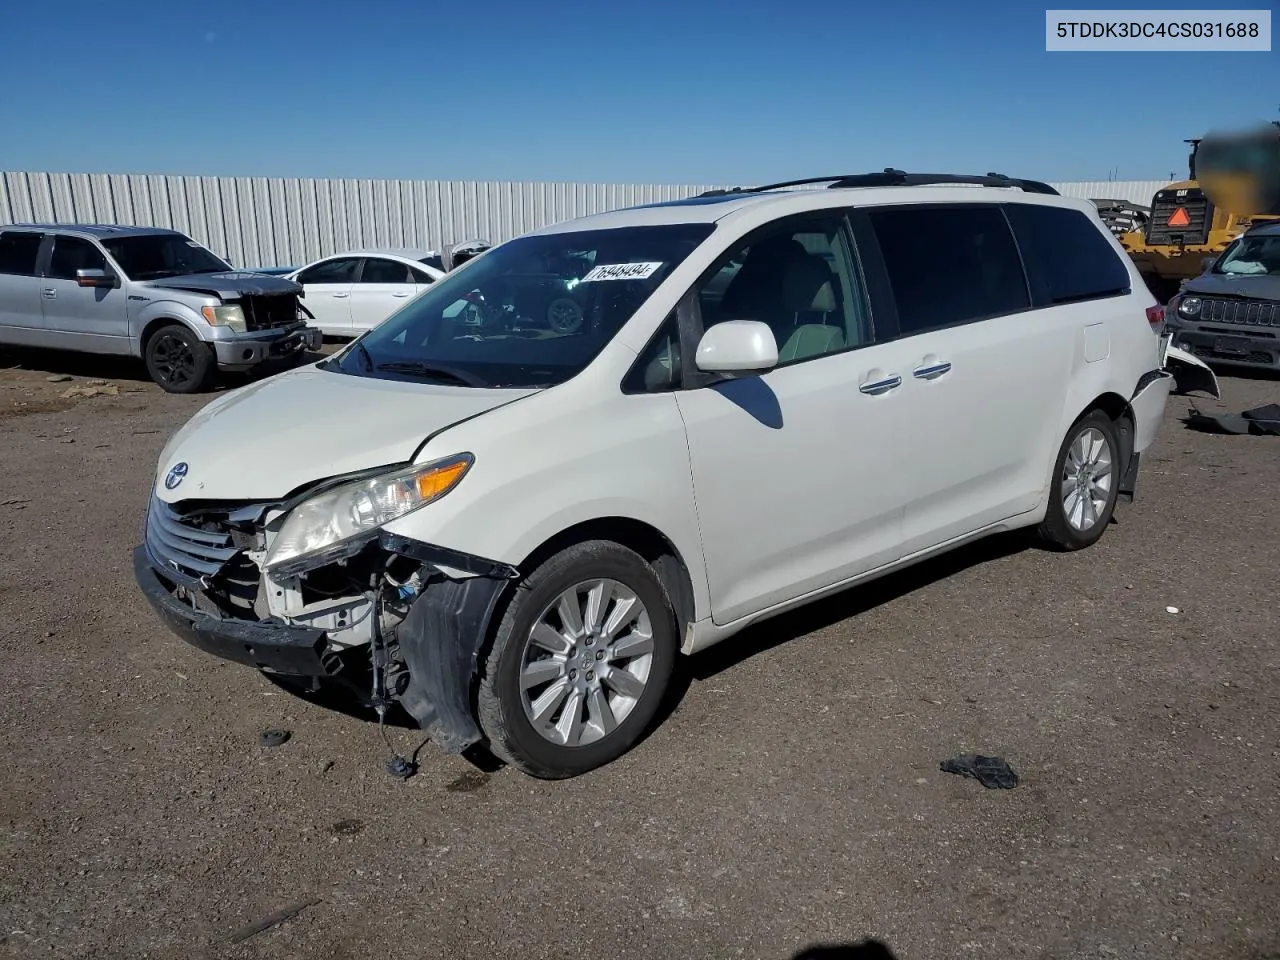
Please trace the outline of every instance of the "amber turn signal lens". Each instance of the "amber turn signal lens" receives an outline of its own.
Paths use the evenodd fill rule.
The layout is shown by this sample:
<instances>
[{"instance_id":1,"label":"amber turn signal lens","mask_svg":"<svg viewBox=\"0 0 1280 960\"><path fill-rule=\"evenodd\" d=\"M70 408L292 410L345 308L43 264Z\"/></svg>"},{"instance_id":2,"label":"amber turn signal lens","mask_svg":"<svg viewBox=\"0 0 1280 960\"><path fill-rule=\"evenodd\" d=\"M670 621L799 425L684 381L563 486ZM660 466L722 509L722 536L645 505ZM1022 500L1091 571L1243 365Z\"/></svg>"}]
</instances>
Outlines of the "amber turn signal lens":
<instances>
[{"instance_id":1,"label":"amber turn signal lens","mask_svg":"<svg viewBox=\"0 0 1280 960\"><path fill-rule=\"evenodd\" d=\"M416 477L417 492L424 501L430 501L446 493L459 481L469 468L470 464L469 460L460 460L450 463L444 464Z\"/></svg>"}]
</instances>

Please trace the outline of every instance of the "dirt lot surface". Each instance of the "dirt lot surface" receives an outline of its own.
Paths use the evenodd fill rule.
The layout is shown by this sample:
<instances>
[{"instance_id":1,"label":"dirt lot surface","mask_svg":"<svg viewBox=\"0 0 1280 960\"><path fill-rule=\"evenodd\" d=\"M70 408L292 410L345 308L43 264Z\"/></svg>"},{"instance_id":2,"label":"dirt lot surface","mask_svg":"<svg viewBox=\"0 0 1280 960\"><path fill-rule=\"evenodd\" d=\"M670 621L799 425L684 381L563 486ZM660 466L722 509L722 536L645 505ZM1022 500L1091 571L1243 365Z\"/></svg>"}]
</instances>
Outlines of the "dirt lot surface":
<instances>
[{"instance_id":1,"label":"dirt lot surface","mask_svg":"<svg viewBox=\"0 0 1280 960\"><path fill-rule=\"evenodd\" d=\"M383 772L387 753L372 723L283 693L253 671L199 654L165 631L134 588L128 554L140 538L150 473L166 436L208 399L164 396L129 365L28 354L1 357L0 469L0 957L305 958L788 958L815 944L883 943L895 958L1122 957L1254 960L1280 956L1280 645L1275 584L1280 562L1280 439L1194 434L1179 421L1188 401L1177 397L1142 474L1138 498L1094 549L1056 556L1001 538L762 626L691 661L691 678L664 724L620 763L574 781L542 784L505 769L487 772L425 746L419 776L401 783ZM940 760L970 750L1008 757L1023 780L1002 792L938 771ZM1280 380L1224 379L1228 411L1280 399ZM258 745L269 726L293 731L282 747ZM392 731L406 752L419 741L411 729ZM116 387L114 392L64 397L84 386ZM844 956L889 957L867 948Z\"/></svg>"}]
</instances>

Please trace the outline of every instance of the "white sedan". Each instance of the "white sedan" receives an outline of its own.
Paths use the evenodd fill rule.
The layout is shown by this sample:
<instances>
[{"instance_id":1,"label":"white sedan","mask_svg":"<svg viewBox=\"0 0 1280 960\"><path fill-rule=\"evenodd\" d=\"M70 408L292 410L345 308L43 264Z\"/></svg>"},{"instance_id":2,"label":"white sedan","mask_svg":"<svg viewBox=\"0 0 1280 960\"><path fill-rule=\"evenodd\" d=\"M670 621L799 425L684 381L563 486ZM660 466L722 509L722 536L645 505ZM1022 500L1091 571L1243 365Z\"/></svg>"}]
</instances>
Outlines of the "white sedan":
<instances>
[{"instance_id":1,"label":"white sedan","mask_svg":"<svg viewBox=\"0 0 1280 960\"><path fill-rule=\"evenodd\" d=\"M328 256L285 275L304 286L303 305L314 318L313 325L329 336L354 337L379 324L445 274L438 251L421 249L353 250Z\"/></svg>"}]
</instances>

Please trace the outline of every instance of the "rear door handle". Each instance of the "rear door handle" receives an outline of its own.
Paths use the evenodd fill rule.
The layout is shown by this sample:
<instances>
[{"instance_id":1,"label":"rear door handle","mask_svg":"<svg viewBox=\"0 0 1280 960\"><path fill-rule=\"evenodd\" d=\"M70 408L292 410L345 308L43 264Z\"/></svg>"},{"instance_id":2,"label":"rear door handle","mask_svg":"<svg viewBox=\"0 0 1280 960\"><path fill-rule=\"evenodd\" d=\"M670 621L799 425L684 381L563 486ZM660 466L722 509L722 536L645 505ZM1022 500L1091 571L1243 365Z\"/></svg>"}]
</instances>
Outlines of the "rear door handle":
<instances>
[{"instance_id":1,"label":"rear door handle","mask_svg":"<svg viewBox=\"0 0 1280 960\"><path fill-rule=\"evenodd\" d=\"M401 298L405 298L410 295L406 292L393 292L392 295L394 297Z\"/></svg>"},{"instance_id":2,"label":"rear door handle","mask_svg":"<svg viewBox=\"0 0 1280 960\"><path fill-rule=\"evenodd\" d=\"M887 377L872 381L862 383L859 387L860 392L871 395L879 395L887 392L900 386L902 382L902 378L897 375Z\"/></svg>"},{"instance_id":3,"label":"rear door handle","mask_svg":"<svg viewBox=\"0 0 1280 960\"><path fill-rule=\"evenodd\" d=\"M53 288L44 288L42 292L44 299L51 300L55 300L57 296L57 291Z\"/></svg>"},{"instance_id":4,"label":"rear door handle","mask_svg":"<svg viewBox=\"0 0 1280 960\"><path fill-rule=\"evenodd\" d=\"M952 366L951 362L939 361L927 363L913 370L913 377L920 379L932 380L943 376L951 370Z\"/></svg>"},{"instance_id":5,"label":"rear door handle","mask_svg":"<svg viewBox=\"0 0 1280 960\"><path fill-rule=\"evenodd\" d=\"M336 292L331 294L332 297L337 298L347 298L350 294L343 292Z\"/></svg>"}]
</instances>

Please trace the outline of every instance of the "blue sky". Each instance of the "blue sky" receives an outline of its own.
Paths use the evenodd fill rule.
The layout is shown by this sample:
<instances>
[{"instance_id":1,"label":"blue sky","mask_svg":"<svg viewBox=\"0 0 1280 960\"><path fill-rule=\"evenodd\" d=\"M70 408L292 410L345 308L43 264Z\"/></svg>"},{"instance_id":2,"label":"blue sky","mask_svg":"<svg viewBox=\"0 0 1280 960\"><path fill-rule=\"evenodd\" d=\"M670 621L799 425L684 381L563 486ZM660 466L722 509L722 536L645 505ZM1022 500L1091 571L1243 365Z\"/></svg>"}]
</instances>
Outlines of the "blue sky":
<instances>
[{"instance_id":1,"label":"blue sky","mask_svg":"<svg viewBox=\"0 0 1280 960\"><path fill-rule=\"evenodd\" d=\"M883 168L1007 173L1046 179L1159 179L1186 172L1185 138L1280 117L1280 53L1049 53L1044 50L1044 6L1030 3L895 3L656 0L618 6L582 0L368 0L364 3L288 0L94 0L23 4L0 37L0 170L242 175L675 182L743 182Z\"/></svg>"}]
</instances>

